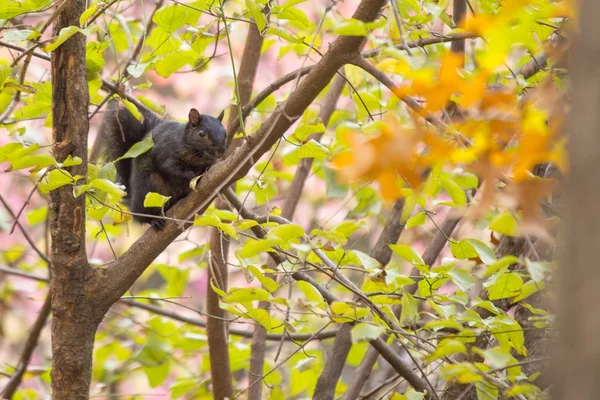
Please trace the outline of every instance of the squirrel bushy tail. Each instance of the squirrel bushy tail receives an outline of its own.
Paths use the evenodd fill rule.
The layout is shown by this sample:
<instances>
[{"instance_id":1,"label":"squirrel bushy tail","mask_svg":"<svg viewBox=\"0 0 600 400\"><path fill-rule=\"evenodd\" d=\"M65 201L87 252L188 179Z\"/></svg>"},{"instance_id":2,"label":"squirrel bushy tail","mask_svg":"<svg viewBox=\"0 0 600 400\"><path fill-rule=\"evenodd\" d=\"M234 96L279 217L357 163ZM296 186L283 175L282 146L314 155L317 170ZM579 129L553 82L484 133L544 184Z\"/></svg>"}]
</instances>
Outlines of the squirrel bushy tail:
<instances>
[{"instance_id":1,"label":"squirrel bushy tail","mask_svg":"<svg viewBox=\"0 0 600 400\"><path fill-rule=\"evenodd\" d=\"M139 121L128 109L120 105L118 100L111 100L108 105L100 130L100 134L104 136L104 154L109 161L113 161L127 153L132 146L144 139L147 134L163 120L152 112L146 109L139 109L143 117L143 121ZM119 181L129 187L131 176L132 163L131 159L124 159L115 164L117 171Z\"/></svg>"}]
</instances>

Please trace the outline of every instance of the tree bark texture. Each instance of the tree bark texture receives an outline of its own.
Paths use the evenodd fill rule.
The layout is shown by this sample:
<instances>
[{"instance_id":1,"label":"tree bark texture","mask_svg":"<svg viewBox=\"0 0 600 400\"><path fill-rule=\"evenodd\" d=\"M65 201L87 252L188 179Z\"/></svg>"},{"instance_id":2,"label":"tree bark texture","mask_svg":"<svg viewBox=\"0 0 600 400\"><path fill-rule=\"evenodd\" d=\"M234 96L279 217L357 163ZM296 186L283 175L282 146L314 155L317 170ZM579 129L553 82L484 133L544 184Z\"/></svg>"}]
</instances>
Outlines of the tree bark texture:
<instances>
[{"instance_id":1,"label":"tree bark texture","mask_svg":"<svg viewBox=\"0 0 600 400\"><path fill-rule=\"evenodd\" d=\"M96 313L87 290L87 284L92 275L85 249L85 196L74 197L72 185L66 185L51 192L50 211L50 231L52 240L51 255L51 268L52 350L53 355L51 376L52 380L53 399L63 399L67 400L87 399L91 377L92 359L95 331L103 315ZM52 53L53 107L53 155L60 163L68 156L82 158L82 164L67 169L72 175L87 176L88 104L89 100L86 65L86 38L82 33L76 33ZM86 8L86 0L72 0L61 5L53 31L54 36L58 36L61 29L71 26L78 26L80 15Z\"/></svg>"}]
</instances>

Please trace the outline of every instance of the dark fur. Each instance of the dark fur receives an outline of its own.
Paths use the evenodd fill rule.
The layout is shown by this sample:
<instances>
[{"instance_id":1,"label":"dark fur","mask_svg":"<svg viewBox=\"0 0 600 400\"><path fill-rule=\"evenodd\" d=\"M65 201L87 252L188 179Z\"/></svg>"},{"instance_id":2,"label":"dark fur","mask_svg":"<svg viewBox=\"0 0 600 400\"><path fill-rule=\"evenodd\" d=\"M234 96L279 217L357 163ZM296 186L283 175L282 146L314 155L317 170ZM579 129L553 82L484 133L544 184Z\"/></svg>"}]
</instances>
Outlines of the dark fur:
<instances>
[{"instance_id":1,"label":"dark fur","mask_svg":"<svg viewBox=\"0 0 600 400\"><path fill-rule=\"evenodd\" d=\"M115 102L111 102L100 129L105 141L105 152L110 162L124 155L135 143L144 139L148 133L152 134L155 147L134 159L126 159L116 162L118 181L125 185L127 191L126 202L132 212L141 214L162 215L159 207L145 208L143 205L146 193L155 192L172 197L165 206L165 211L190 192L189 183L191 179L202 174L217 160L224 155L226 134L220 119L198 113L196 109L191 109L187 123L163 120L150 111L141 111L144 117L143 122L138 121L126 108L120 106ZM158 229L165 226L165 220L148 217L134 216L137 221L150 223Z\"/></svg>"}]
</instances>

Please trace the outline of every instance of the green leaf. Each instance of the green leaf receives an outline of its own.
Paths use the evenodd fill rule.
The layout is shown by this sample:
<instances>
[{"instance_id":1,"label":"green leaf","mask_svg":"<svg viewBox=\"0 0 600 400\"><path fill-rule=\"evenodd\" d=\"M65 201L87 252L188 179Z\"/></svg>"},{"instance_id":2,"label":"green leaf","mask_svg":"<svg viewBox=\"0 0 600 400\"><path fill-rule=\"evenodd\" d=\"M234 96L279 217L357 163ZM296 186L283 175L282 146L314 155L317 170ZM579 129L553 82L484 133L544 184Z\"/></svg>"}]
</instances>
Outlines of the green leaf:
<instances>
[{"instance_id":1,"label":"green leaf","mask_svg":"<svg viewBox=\"0 0 600 400\"><path fill-rule=\"evenodd\" d=\"M490 365L495 368L502 368L508 365L514 361L514 357L506 352L499 348L490 348L492 349L483 350L481 351L487 362Z\"/></svg>"},{"instance_id":2,"label":"green leaf","mask_svg":"<svg viewBox=\"0 0 600 400\"><path fill-rule=\"evenodd\" d=\"M265 289L266 289L271 293L275 292L280 286L280 285L276 283L276 281L271 278L264 275L257 267L253 266L249 266L248 269L261 283Z\"/></svg>"},{"instance_id":3,"label":"green leaf","mask_svg":"<svg viewBox=\"0 0 600 400\"><path fill-rule=\"evenodd\" d=\"M413 324L417 322L420 318L418 309L418 305L415 299L408 291L404 291L402 297L402 304L400 320L401 325L409 324Z\"/></svg>"},{"instance_id":4,"label":"green leaf","mask_svg":"<svg viewBox=\"0 0 600 400\"><path fill-rule=\"evenodd\" d=\"M134 144L125 155L122 156L113 161L114 162L124 159L131 158L135 158L142 154L143 154L150 150L154 145L153 139L151 134L148 134L143 140Z\"/></svg>"},{"instance_id":5,"label":"green leaf","mask_svg":"<svg viewBox=\"0 0 600 400\"><path fill-rule=\"evenodd\" d=\"M471 173L463 172L459 174L452 174L451 179L459 186L464 190L470 189L474 189L478 187L478 177Z\"/></svg>"},{"instance_id":6,"label":"green leaf","mask_svg":"<svg viewBox=\"0 0 600 400\"><path fill-rule=\"evenodd\" d=\"M129 47L129 38L128 36L129 32L125 30L121 23L115 21L115 22L110 23L109 27L109 31L111 40L111 45L114 45L116 47L117 51L121 52L126 51Z\"/></svg>"},{"instance_id":7,"label":"green leaf","mask_svg":"<svg viewBox=\"0 0 600 400\"><path fill-rule=\"evenodd\" d=\"M90 183L91 187L98 189L106 193L114 196L119 198L124 196L125 192L122 186L116 184L109 180L105 179L93 179Z\"/></svg>"},{"instance_id":8,"label":"green leaf","mask_svg":"<svg viewBox=\"0 0 600 400\"><path fill-rule=\"evenodd\" d=\"M324 172L326 184L326 196L329 198L343 198L348 194L349 186L345 184L338 181L338 177L331 169L325 168ZM361 202L359 196L361 192L357 193L357 199L359 202L355 210L361 207L365 207L365 208L369 205L378 201L378 198L376 194L372 197L367 200Z\"/></svg>"},{"instance_id":9,"label":"green leaf","mask_svg":"<svg viewBox=\"0 0 600 400\"><path fill-rule=\"evenodd\" d=\"M467 205L467 199L466 194L460 186L452 180L442 178L441 181L442 185L456 206L461 207Z\"/></svg>"},{"instance_id":10,"label":"green leaf","mask_svg":"<svg viewBox=\"0 0 600 400\"><path fill-rule=\"evenodd\" d=\"M408 229L425 224L425 223L427 219L427 214L424 212L420 212L407 220L406 224L406 228Z\"/></svg>"},{"instance_id":11,"label":"green leaf","mask_svg":"<svg viewBox=\"0 0 600 400\"><path fill-rule=\"evenodd\" d=\"M11 160L11 166L6 171L14 171L34 167L37 169L40 169L55 164L55 160L52 156L44 154L39 154L35 155L30 155L13 160Z\"/></svg>"},{"instance_id":12,"label":"green leaf","mask_svg":"<svg viewBox=\"0 0 600 400\"><path fill-rule=\"evenodd\" d=\"M12 68L8 66L6 66L0 65L0 91L1 91L12 70Z\"/></svg>"},{"instance_id":13,"label":"green leaf","mask_svg":"<svg viewBox=\"0 0 600 400\"><path fill-rule=\"evenodd\" d=\"M80 165L82 163L82 159L79 157L73 157L69 154L65 160L61 163L57 163L58 166L63 167L68 167Z\"/></svg>"},{"instance_id":14,"label":"green leaf","mask_svg":"<svg viewBox=\"0 0 600 400\"><path fill-rule=\"evenodd\" d=\"M286 32L283 28L276 26L270 25L272 26L267 27L266 29L266 33L269 34L275 35L289 42L293 43L300 44L304 41L304 37L295 37Z\"/></svg>"},{"instance_id":15,"label":"green leaf","mask_svg":"<svg viewBox=\"0 0 600 400\"><path fill-rule=\"evenodd\" d=\"M79 27L73 26L69 26L71 27L62 28L57 39L50 44L44 47L44 51L49 52L53 51L57 48L72 36L77 33L81 31Z\"/></svg>"},{"instance_id":16,"label":"green leaf","mask_svg":"<svg viewBox=\"0 0 600 400\"><path fill-rule=\"evenodd\" d=\"M525 265L533 280L537 282L543 282L546 276L551 275L553 263L545 261L532 261L529 259L525 259Z\"/></svg>"},{"instance_id":17,"label":"green leaf","mask_svg":"<svg viewBox=\"0 0 600 400\"><path fill-rule=\"evenodd\" d=\"M30 0L19 1L9 0L3 0L2 5L0 8L0 20L8 20L23 14L40 10L50 3L51 0L34 1Z\"/></svg>"},{"instance_id":18,"label":"green leaf","mask_svg":"<svg viewBox=\"0 0 600 400\"><path fill-rule=\"evenodd\" d=\"M499 389L495 386L487 382L477 382L475 385L476 388L477 400L497 400L499 397Z\"/></svg>"},{"instance_id":19,"label":"green leaf","mask_svg":"<svg viewBox=\"0 0 600 400\"><path fill-rule=\"evenodd\" d=\"M333 27L333 33L340 35L347 36L364 36L368 35L369 31L366 26L364 22L354 18L350 18L340 22Z\"/></svg>"},{"instance_id":20,"label":"green leaf","mask_svg":"<svg viewBox=\"0 0 600 400\"><path fill-rule=\"evenodd\" d=\"M266 16L263 14L262 9L258 3L254 0L246 0L246 6L250 12L250 14L255 22L260 33L265 29L267 22Z\"/></svg>"},{"instance_id":21,"label":"green leaf","mask_svg":"<svg viewBox=\"0 0 600 400\"><path fill-rule=\"evenodd\" d=\"M254 220L237 220L233 222L233 226L240 232L251 228L260 224Z\"/></svg>"},{"instance_id":22,"label":"green leaf","mask_svg":"<svg viewBox=\"0 0 600 400\"><path fill-rule=\"evenodd\" d=\"M297 281L296 284L303 292L306 300L317 305L323 305L327 303L321 294L314 286L307 282L303 281Z\"/></svg>"},{"instance_id":23,"label":"green leaf","mask_svg":"<svg viewBox=\"0 0 600 400\"><path fill-rule=\"evenodd\" d=\"M545 282L537 282L533 280L528 280L523 286L520 294L512 300L513 304L518 302L545 288Z\"/></svg>"},{"instance_id":24,"label":"green leaf","mask_svg":"<svg viewBox=\"0 0 600 400\"><path fill-rule=\"evenodd\" d=\"M92 15L94 15L98 8L98 3L94 3L83 12L80 17L79 21L81 26L83 26Z\"/></svg>"},{"instance_id":25,"label":"green leaf","mask_svg":"<svg viewBox=\"0 0 600 400\"><path fill-rule=\"evenodd\" d=\"M292 240L304 236L304 231L302 227L298 225L292 224L283 224L275 227L269 230L267 234L267 239L279 239L279 243L288 243Z\"/></svg>"},{"instance_id":26,"label":"green leaf","mask_svg":"<svg viewBox=\"0 0 600 400\"><path fill-rule=\"evenodd\" d=\"M310 135L322 133L326 131L326 128L323 123L320 122L312 124L306 123L300 123L294 132L293 137L295 139L302 142L306 140Z\"/></svg>"},{"instance_id":27,"label":"green leaf","mask_svg":"<svg viewBox=\"0 0 600 400\"><path fill-rule=\"evenodd\" d=\"M139 121L143 121L143 116L140 112L135 104L125 99L121 99L122 104L123 104L128 111ZM148 135L146 136L150 136L152 135Z\"/></svg>"},{"instance_id":28,"label":"green leaf","mask_svg":"<svg viewBox=\"0 0 600 400\"><path fill-rule=\"evenodd\" d=\"M438 278L440 277L434 279L430 278L423 279L418 281L419 293L422 297L429 297L436 293L437 290L447 282L448 278Z\"/></svg>"},{"instance_id":29,"label":"green leaf","mask_svg":"<svg viewBox=\"0 0 600 400\"><path fill-rule=\"evenodd\" d=\"M429 362L458 353L466 353L467 351L466 347L464 343L458 340L452 339L443 339L438 345L434 352L429 356L425 359Z\"/></svg>"},{"instance_id":30,"label":"green leaf","mask_svg":"<svg viewBox=\"0 0 600 400\"><path fill-rule=\"evenodd\" d=\"M168 201L171 197L172 196L164 196L158 193L152 192L148 192L150 193L147 193L144 199L144 207L148 208L149 207L158 207L162 208Z\"/></svg>"},{"instance_id":31,"label":"green leaf","mask_svg":"<svg viewBox=\"0 0 600 400\"><path fill-rule=\"evenodd\" d=\"M234 227L230 224L224 223L215 215L207 215L205 216L199 216L195 218L194 223L195 226L213 226L219 229L228 235L234 238L237 238L237 232Z\"/></svg>"},{"instance_id":32,"label":"green leaf","mask_svg":"<svg viewBox=\"0 0 600 400\"><path fill-rule=\"evenodd\" d=\"M470 259L479 257L478 253L476 252L475 248L471 242L466 239L464 239L457 242L452 240L450 243L450 248L452 253L455 258L460 259Z\"/></svg>"},{"instance_id":33,"label":"green leaf","mask_svg":"<svg viewBox=\"0 0 600 400\"><path fill-rule=\"evenodd\" d=\"M162 29L166 32L170 34L174 33L178 29L185 25L186 17L186 8L176 4L168 5L163 7L156 12L153 17L153 21Z\"/></svg>"},{"instance_id":34,"label":"green leaf","mask_svg":"<svg viewBox=\"0 0 600 400\"><path fill-rule=\"evenodd\" d=\"M362 252L357 250L353 250L352 252L358 259L366 271L370 272L376 270L378 270L381 266L381 264L377 260L370 256Z\"/></svg>"},{"instance_id":35,"label":"green leaf","mask_svg":"<svg viewBox=\"0 0 600 400\"><path fill-rule=\"evenodd\" d=\"M328 158L330 154L329 150L321 144L312 139L301 146L295 151L287 156L289 159L285 161L296 163L300 159L309 158L313 158L316 160L324 160Z\"/></svg>"},{"instance_id":36,"label":"green leaf","mask_svg":"<svg viewBox=\"0 0 600 400\"><path fill-rule=\"evenodd\" d=\"M543 398L543 393L541 389L533 384L529 383L520 383L512 386L504 392L506 396L512 398L521 395L528 399L530 398L532 399Z\"/></svg>"},{"instance_id":37,"label":"green leaf","mask_svg":"<svg viewBox=\"0 0 600 400\"><path fill-rule=\"evenodd\" d=\"M27 40L36 31L34 31L30 29L25 29L23 30L15 30L9 31L4 33L3 38L4 39L10 41L15 41L15 42ZM1 88L1 83L0 86Z\"/></svg>"},{"instance_id":38,"label":"green leaf","mask_svg":"<svg viewBox=\"0 0 600 400\"><path fill-rule=\"evenodd\" d=\"M33 226L46 221L48 216L48 206L44 206L37 209L26 212L26 217L29 225Z\"/></svg>"},{"instance_id":39,"label":"green leaf","mask_svg":"<svg viewBox=\"0 0 600 400\"><path fill-rule=\"evenodd\" d=\"M253 309L248 309L248 315L254 320L264 327L268 331L272 331L273 328L270 316L267 310L261 308Z\"/></svg>"},{"instance_id":40,"label":"green leaf","mask_svg":"<svg viewBox=\"0 0 600 400\"><path fill-rule=\"evenodd\" d=\"M490 224L489 229L498 233L509 236L516 237L520 236L520 231L518 222L510 211L505 211L494 218Z\"/></svg>"},{"instance_id":41,"label":"green leaf","mask_svg":"<svg viewBox=\"0 0 600 400\"><path fill-rule=\"evenodd\" d=\"M450 364L442 366L440 370L440 377L446 380L455 380L462 384L478 382L484 379L480 372L474 364L470 362L464 362L462 363ZM456 350L461 350L460 346L456 345Z\"/></svg>"},{"instance_id":42,"label":"green leaf","mask_svg":"<svg viewBox=\"0 0 600 400\"><path fill-rule=\"evenodd\" d=\"M495 253L484 243L476 239L464 239L457 242L454 241L450 242L450 249L455 258L460 259L465 259L480 258L482 262L489 265L495 263L496 261Z\"/></svg>"},{"instance_id":43,"label":"green leaf","mask_svg":"<svg viewBox=\"0 0 600 400\"><path fill-rule=\"evenodd\" d=\"M353 322L365 317L371 313L367 308L354 306L347 303L338 301L334 301L329 305L332 316L332 321L336 323L342 323Z\"/></svg>"},{"instance_id":44,"label":"green leaf","mask_svg":"<svg viewBox=\"0 0 600 400\"><path fill-rule=\"evenodd\" d=\"M274 239L263 239L259 240L253 239L248 239L240 249L235 252L237 257L243 259L255 256L263 252L270 251L274 251L273 247L280 243L279 239Z\"/></svg>"},{"instance_id":45,"label":"green leaf","mask_svg":"<svg viewBox=\"0 0 600 400\"><path fill-rule=\"evenodd\" d=\"M414 249L408 246L404 245L389 245L393 252L401 257L408 262L414 265L425 265L424 260L418 255Z\"/></svg>"},{"instance_id":46,"label":"green leaf","mask_svg":"<svg viewBox=\"0 0 600 400\"><path fill-rule=\"evenodd\" d=\"M166 31L159 26L157 26L151 33L146 42L152 49L152 56L157 57L169 54L180 49L181 45L181 41L170 33ZM143 59L144 61L148 60Z\"/></svg>"},{"instance_id":47,"label":"green leaf","mask_svg":"<svg viewBox=\"0 0 600 400\"><path fill-rule=\"evenodd\" d=\"M464 329L462 325L459 322L450 320L438 320L440 321L427 322L429 323L425 324L424 329L428 329L436 331L436 330L443 329L454 329L458 331L462 331Z\"/></svg>"},{"instance_id":48,"label":"green leaf","mask_svg":"<svg viewBox=\"0 0 600 400\"><path fill-rule=\"evenodd\" d=\"M283 20L296 21L305 28L310 28L310 22L306 15L302 10L295 8L289 7L285 7L281 11L277 13L278 19Z\"/></svg>"},{"instance_id":49,"label":"green leaf","mask_svg":"<svg viewBox=\"0 0 600 400\"><path fill-rule=\"evenodd\" d=\"M516 256L509 255L503 257L496 262L490 265L484 273L484 277L488 277L498 272L509 268L513 264L518 264L522 261Z\"/></svg>"},{"instance_id":50,"label":"green leaf","mask_svg":"<svg viewBox=\"0 0 600 400\"><path fill-rule=\"evenodd\" d=\"M467 239L473 246L476 252L479 257L484 263L488 265L492 264L496 262L496 256L493 250L489 248L486 244L479 240L475 239Z\"/></svg>"},{"instance_id":51,"label":"green leaf","mask_svg":"<svg viewBox=\"0 0 600 400\"><path fill-rule=\"evenodd\" d=\"M351 332L351 339L353 344L359 343L365 341L369 341L374 340L378 338L385 332L385 328L381 326L375 325L368 323L363 323L361 322L352 327Z\"/></svg>"},{"instance_id":52,"label":"green leaf","mask_svg":"<svg viewBox=\"0 0 600 400\"><path fill-rule=\"evenodd\" d=\"M211 215L218 217L221 221L234 221L237 219L237 215L233 212L229 210L226 210L216 209L212 211L211 210Z\"/></svg>"},{"instance_id":53,"label":"green leaf","mask_svg":"<svg viewBox=\"0 0 600 400\"><path fill-rule=\"evenodd\" d=\"M38 186L42 193L47 193L60 187L71 184L72 186L75 182L73 177L68 171L60 169L54 169L48 173L42 183L41 182Z\"/></svg>"},{"instance_id":54,"label":"green leaf","mask_svg":"<svg viewBox=\"0 0 600 400\"><path fill-rule=\"evenodd\" d=\"M137 78L138 78L143 75L147 68L151 63L139 63L135 64L132 64L127 67L127 71L132 77Z\"/></svg>"},{"instance_id":55,"label":"green leaf","mask_svg":"<svg viewBox=\"0 0 600 400\"><path fill-rule=\"evenodd\" d=\"M167 296L172 297L182 296L187 286L190 274L190 270L184 267L182 268L174 266L170 266L163 264L155 266L157 270L166 281L167 283L165 290Z\"/></svg>"},{"instance_id":56,"label":"green leaf","mask_svg":"<svg viewBox=\"0 0 600 400\"><path fill-rule=\"evenodd\" d=\"M197 389L198 385L197 381L195 379L187 378L184 379L176 378L176 382L171 385L169 389L171 393L171 398L175 399L187 395L193 394L195 389Z\"/></svg>"},{"instance_id":57,"label":"green leaf","mask_svg":"<svg viewBox=\"0 0 600 400\"><path fill-rule=\"evenodd\" d=\"M116 179L116 168L114 164L115 163L110 162L103 165L101 169L98 172L97 177L99 178L106 179L110 180L114 182Z\"/></svg>"},{"instance_id":58,"label":"green leaf","mask_svg":"<svg viewBox=\"0 0 600 400\"><path fill-rule=\"evenodd\" d=\"M472 274L462 269L452 269L447 272L447 275L449 275L454 283L463 291L466 292L475 284L475 279Z\"/></svg>"},{"instance_id":59,"label":"green leaf","mask_svg":"<svg viewBox=\"0 0 600 400\"><path fill-rule=\"evenodd\" d=\"M206 255L208 251L210 248L210 243L204 243L206 244L202 245L196 247L192 249L179 254L178 259L180 263L191 258L198 258L203 259Z\"/></svg>"},{"instance_id":60,"label":"green leaf","mask_svg":"<svg viewBox=\"0 0 600 400\"><path fill-rule=\"evenodd\" d=\"M154 65L154 68L157 73L163 77L166 78L178 71L185 65L192 65L198 60L197 56L195 52L191 50L185 51L176 51L165 56Z\"/></svg>"},{"instance_id":61,"label":"green leaf","mask_svg":"<svg viewBox=\"0 0 600 400\"><path fill-rule=\"evenodd\" d=\"M144 366L143 369L148 379L149 385L153 388L160 386L164 382L168 376L170 371L170 366L171 366L170 362L167 358L163 363L158 366L154 367Z\"/></svg>"},{"instance_id":62,"label":"green leaf","mask_svg":"<svg viewBox=\"0 0 600 400\"><path fill-rule=\"evenodd\" d=\"M265 290L261 288L233 288L228 291L227 295L222 298L223 303L244 303L253 301L257 300L261 301L265 301L270 299L270 294Z\"/></svg>"},{"instance_id":63,"label":"green leaf","mask_svg":"<svg viewBox=\"0 0 600 400\"><path fill-rule=\"evenodd\" d=\"M494 280L493 284L489 285L487 281L484 286L488 288L488 297L491 301L496 300L513 297L519 295L523 287L523 281L520 275L512 272L504 272Z\"/></svg>"}]
</instances>

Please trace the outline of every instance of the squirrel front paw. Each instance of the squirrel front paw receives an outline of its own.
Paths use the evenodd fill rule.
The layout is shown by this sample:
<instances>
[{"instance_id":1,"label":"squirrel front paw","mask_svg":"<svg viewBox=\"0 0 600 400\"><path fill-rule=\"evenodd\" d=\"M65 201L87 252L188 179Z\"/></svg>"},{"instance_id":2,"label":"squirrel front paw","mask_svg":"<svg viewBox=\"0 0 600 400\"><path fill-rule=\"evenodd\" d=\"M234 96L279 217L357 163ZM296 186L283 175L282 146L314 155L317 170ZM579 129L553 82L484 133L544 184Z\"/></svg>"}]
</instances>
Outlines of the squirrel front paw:
<instances>
[{"instance_id":1,"label":"squirrel front paw","mask_svg":"<svg viewBox=\"0 0 600 400\"><path fill-rule=\"evenodd\" d=\"M159 219L155 218L150 221L151 226L158 230L162 230L166 225L166 220L164 219Z\"/></svg>"}]
</instances>

